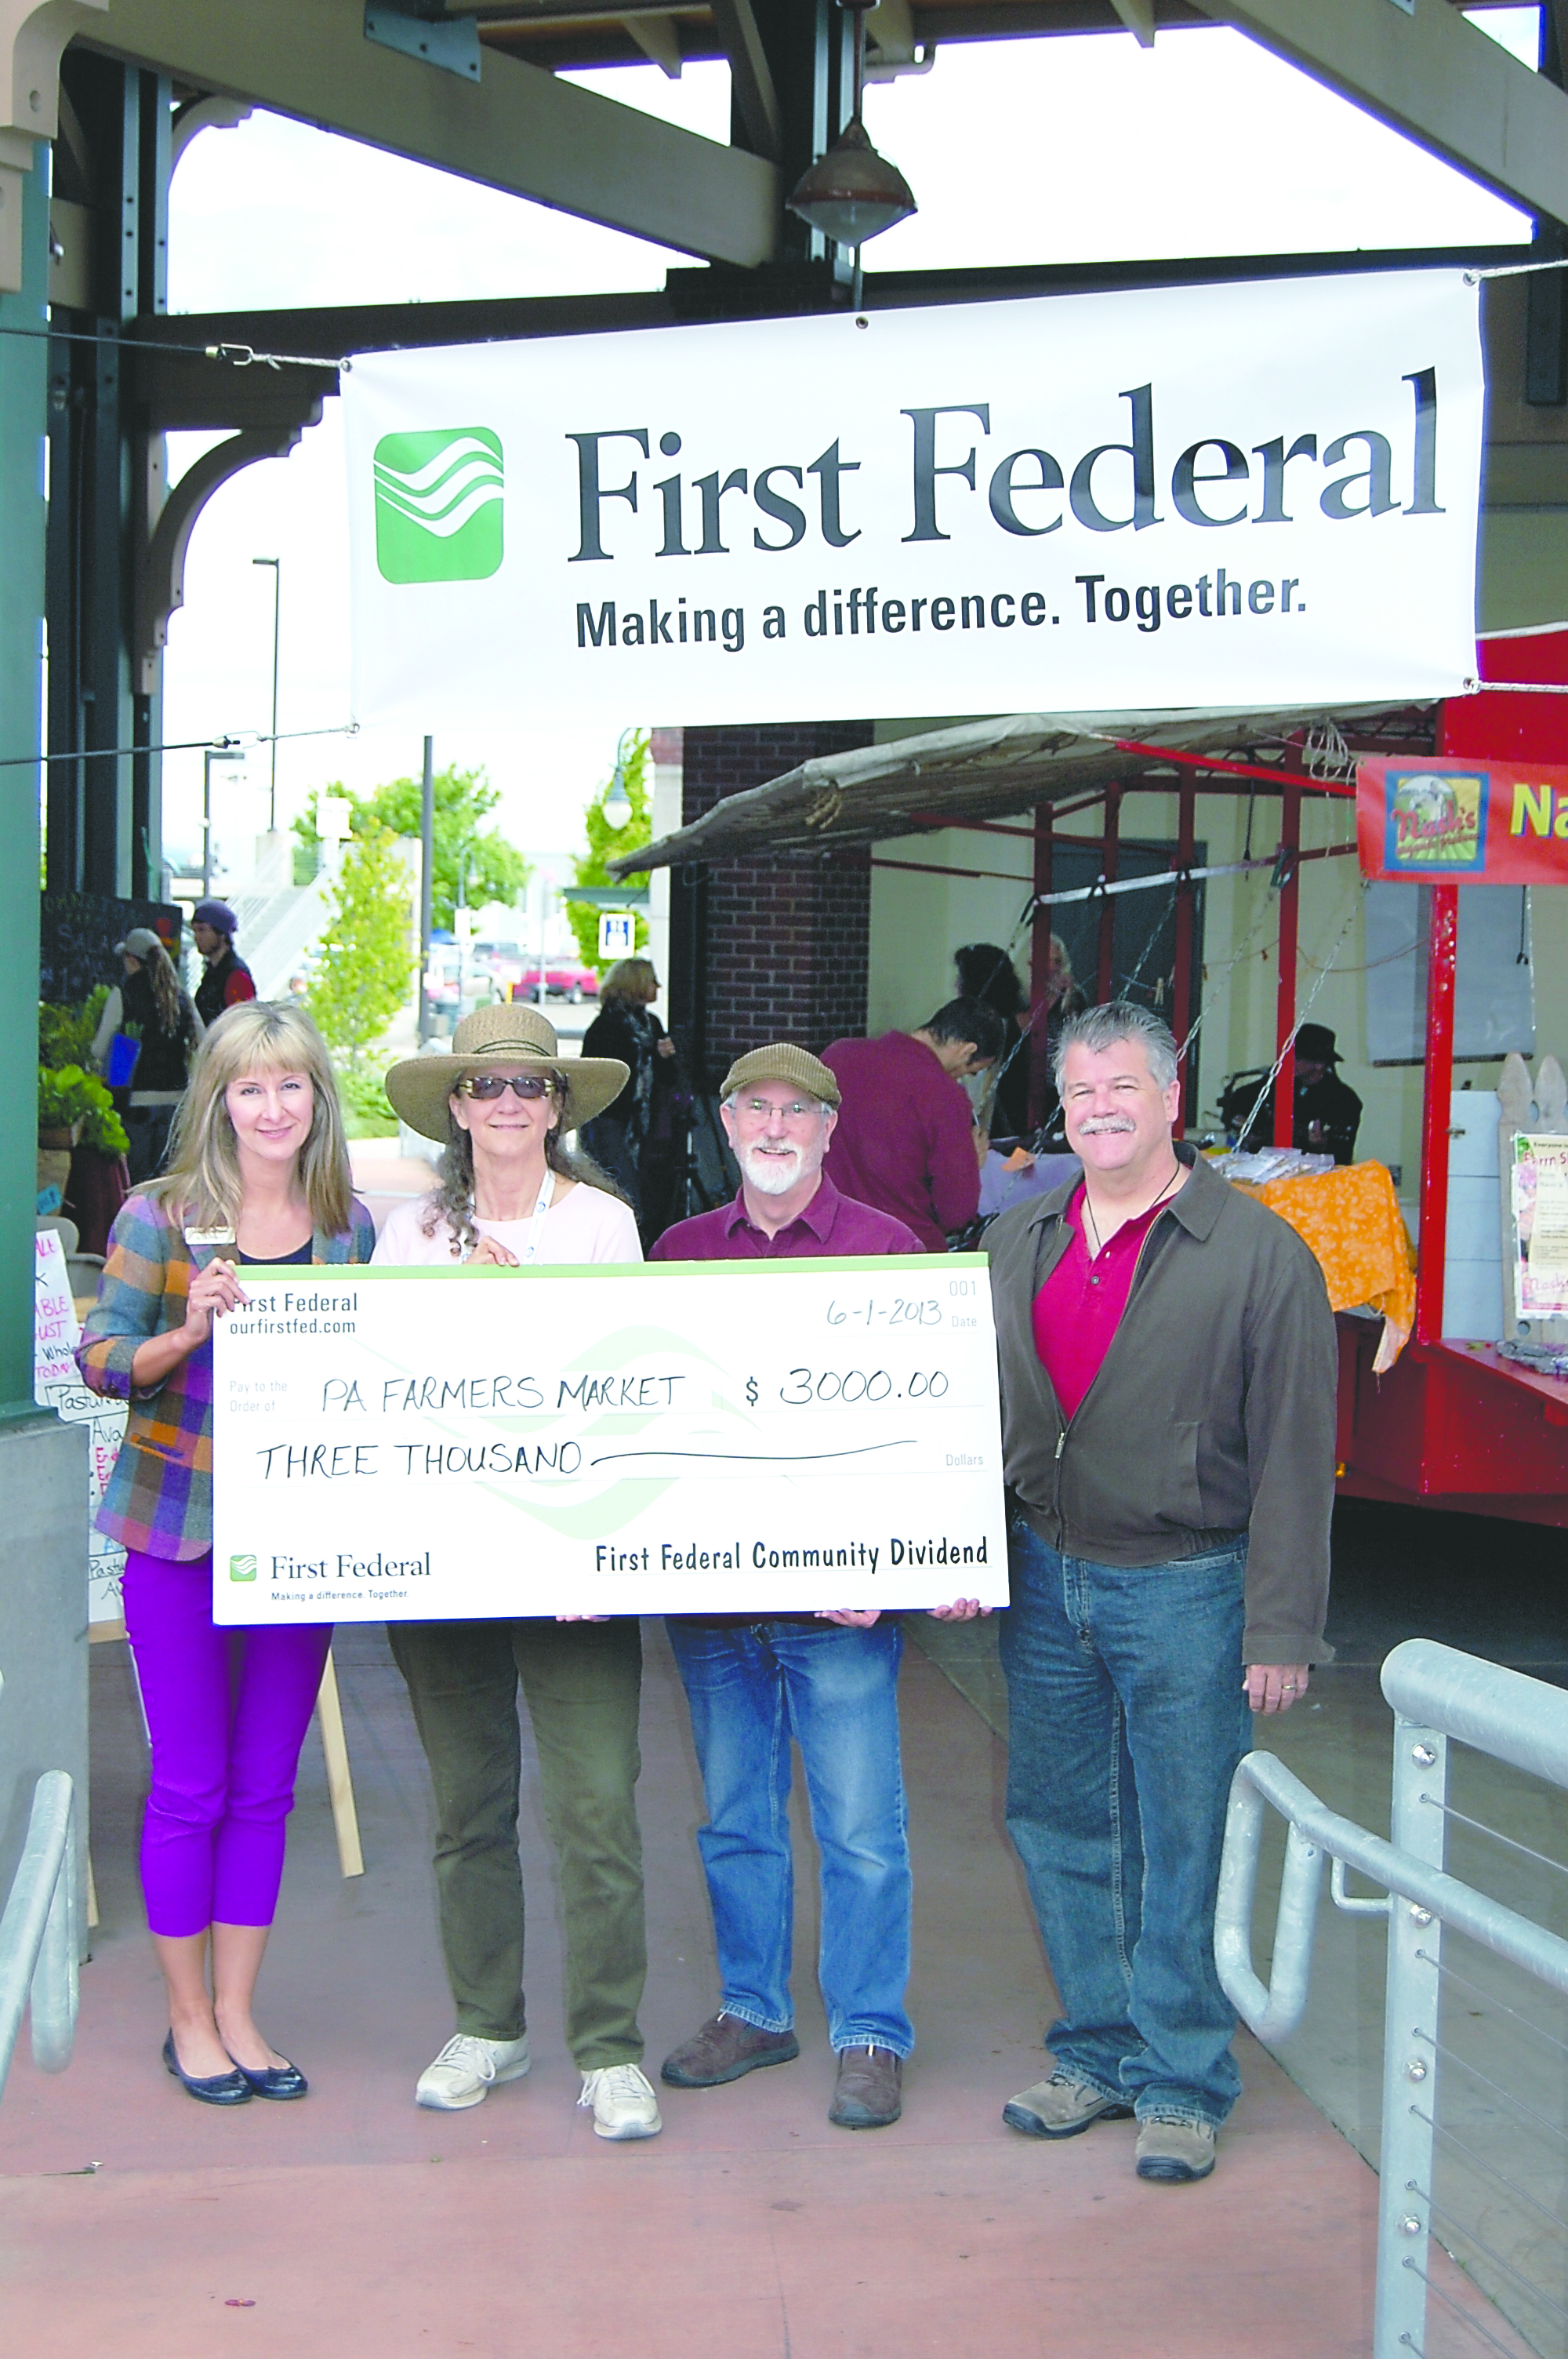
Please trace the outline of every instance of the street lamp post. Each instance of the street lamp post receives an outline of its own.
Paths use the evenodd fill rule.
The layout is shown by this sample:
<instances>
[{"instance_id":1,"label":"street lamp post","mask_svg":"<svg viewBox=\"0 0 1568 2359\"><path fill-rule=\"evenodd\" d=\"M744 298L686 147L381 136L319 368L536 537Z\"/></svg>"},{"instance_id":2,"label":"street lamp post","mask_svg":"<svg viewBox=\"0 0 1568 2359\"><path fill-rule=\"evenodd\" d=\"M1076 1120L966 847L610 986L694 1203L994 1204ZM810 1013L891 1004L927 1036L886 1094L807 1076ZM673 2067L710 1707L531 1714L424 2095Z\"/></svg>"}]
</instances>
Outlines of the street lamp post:
<instances>
[{"instance_id":1,"label":"street lamp post","mask_svg":"<svg viewBox=\"0 0 1568 2359\"><path fill-rule=\"evenodd\" d=\"M275 583L270 751L271 760L269 799L269 834L276 831L276 783L281 574L281 560L274 558L253 558L253 566L269 567L274 571Z\"/></svg>"},{"instance_id":2,"label":"street lamp post","mask_svg":"<svg viewBox=\"0 0 1568 2359\"><path fill-rule=\"evenodd\" d=\"M243 764L246 757L243 749L220 745L205 748L203 752L202 874L202 898L211 896L212 876L211 835L211 774L214 764Z\"/></svg>"}]
</instances>

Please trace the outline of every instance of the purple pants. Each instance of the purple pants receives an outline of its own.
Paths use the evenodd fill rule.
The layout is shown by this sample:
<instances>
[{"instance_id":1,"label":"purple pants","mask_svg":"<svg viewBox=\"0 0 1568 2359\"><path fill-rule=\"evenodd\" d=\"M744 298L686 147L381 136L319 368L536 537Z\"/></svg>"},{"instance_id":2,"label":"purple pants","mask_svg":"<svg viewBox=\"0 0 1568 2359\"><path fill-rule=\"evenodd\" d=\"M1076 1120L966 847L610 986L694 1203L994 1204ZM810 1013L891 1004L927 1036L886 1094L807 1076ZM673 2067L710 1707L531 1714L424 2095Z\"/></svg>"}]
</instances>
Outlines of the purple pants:
<instances>
[{"instance_id":1,"label":"purple pants","mask_svg":"<svg viewBox=\"0 0 1568 2359\"><path fill-rule=\"evenodd\" d=\"M153 1776L142 1835L141 1864L149 1929L155 1934L179 1939L205 1931L211 1923L270 1926L275 1913L298 1758L332 1636L331 1625L216 1629L211 1616L211 1553L183 1562L128 1550L123 1582L125 1617L150 1734Z\"/></svg>"}]
</instances>

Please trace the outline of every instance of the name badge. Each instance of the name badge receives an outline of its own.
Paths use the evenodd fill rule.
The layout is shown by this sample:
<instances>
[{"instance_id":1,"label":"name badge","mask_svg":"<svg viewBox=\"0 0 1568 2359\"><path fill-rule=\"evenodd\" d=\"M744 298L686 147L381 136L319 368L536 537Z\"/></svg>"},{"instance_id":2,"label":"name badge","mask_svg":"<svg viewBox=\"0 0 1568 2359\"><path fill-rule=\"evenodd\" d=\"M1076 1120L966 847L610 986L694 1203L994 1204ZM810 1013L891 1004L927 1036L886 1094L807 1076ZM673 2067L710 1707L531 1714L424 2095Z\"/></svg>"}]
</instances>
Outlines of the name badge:
<instances>
[{"instance_id":1,"label":"name badge","mask_svg":"<svg viewBox=\"0 0 1568 2359\"><path fill-rule=\"evenodd\" d=\"M230 1227L201 1229L186 1227L183 1233L186 1243L193 1246L219 1246L235 1244L235 1232Z\"/></svg>"}]
</instances>

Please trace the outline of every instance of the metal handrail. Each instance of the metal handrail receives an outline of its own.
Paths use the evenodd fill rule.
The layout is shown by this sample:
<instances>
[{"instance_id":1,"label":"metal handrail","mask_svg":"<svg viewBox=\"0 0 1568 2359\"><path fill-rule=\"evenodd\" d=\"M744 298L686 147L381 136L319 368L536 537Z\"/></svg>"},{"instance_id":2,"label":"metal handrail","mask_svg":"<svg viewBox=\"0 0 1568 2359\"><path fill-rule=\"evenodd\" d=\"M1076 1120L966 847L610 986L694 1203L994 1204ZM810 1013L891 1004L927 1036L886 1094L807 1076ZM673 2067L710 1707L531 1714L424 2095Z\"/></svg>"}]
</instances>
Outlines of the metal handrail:
<instances>
[{"instance_id":1,"label":"metal handrail","mask_svg":"<svg viewBox=\"0 0 1568 2359\"><path fill-rule=\"evenodd\" d=\"M27 1839L0 1924L0 2098L4 2093L24 2012L30 2002L32 2054L38 2068L49 2072L62 2071L71 2060L79 1995L78 1854L73 1781L63 1770L40 1775L35 1788Z\"/></svg>"},{"instance_id":2,"label":"metal handrail","mask_svg":"<svg viewBox=\"0 0 1568 2359\"><path fill-rule=\"evenodd\" d=\"M1452 1739L1568 1789L1568 1716L1562 1690L1431 1641L1411 1640L1393 1650L1383 1665L1381 1687L1395 1713L1391 1840L1386 1841L1330 1809L1272 1754L1251 1753L1238 1766L1231 1789L1214 1930L1220 1983L1238 2013L1261 2041L1277 2043L1298 2026L1306 2004L1324 1861L1332 1859L1334 1903L1354 1914L1385 1914L1389 1930L1374 2359L1422 2353L1429 2284L1425 2264L1433 2209L1430 2194L1435 2123L1441 1940L1446 1926L1560 1992L1568 1993L1568 1941L1444 1871L1448 1743ZM1250 1932L1265 1803L1287 1821L1287 1843L1268 1984L1251 1965ZM1386 1887L1379 1897L1351 1898L1344 1888L1347 1866Z\"/></svg>"}]
</instances>

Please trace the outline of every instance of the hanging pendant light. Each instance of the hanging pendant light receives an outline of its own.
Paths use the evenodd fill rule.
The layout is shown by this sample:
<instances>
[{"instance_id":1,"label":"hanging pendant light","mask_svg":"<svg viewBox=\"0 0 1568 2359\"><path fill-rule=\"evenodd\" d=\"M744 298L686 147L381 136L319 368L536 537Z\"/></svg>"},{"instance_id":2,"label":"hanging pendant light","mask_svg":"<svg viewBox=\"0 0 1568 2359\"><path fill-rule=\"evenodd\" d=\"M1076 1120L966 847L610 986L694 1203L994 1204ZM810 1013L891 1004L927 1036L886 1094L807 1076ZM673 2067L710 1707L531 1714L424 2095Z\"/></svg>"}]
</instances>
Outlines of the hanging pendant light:
<instances>
[{"instance_id":1,"label":"hanging pendant light","mask_svg":"<svg viewBox=\"0 0 1568 2359\"><path fill-rule=\"evenodd\" d=\"M855 247L915 213L918 205L898 168L874 149L861 118L865 38L864 11L874 0L839 0L839 5L854 10L853 109L850 120L830 147L801 178L788 200L788 210L843 246Z\"/></svg>"},{"instance_id":2,"label":"hanging pendant light","mask_svg":"<svg viewBox=\"0 0 1568 2359\"><path fill-rule=\"evenodd\" d=\"M803 175L787 202L789 210L842 245L856 246L916 212L916 201L900 170L873 147L857 112L833 146Z\"/></svg>"}]
</instances>

